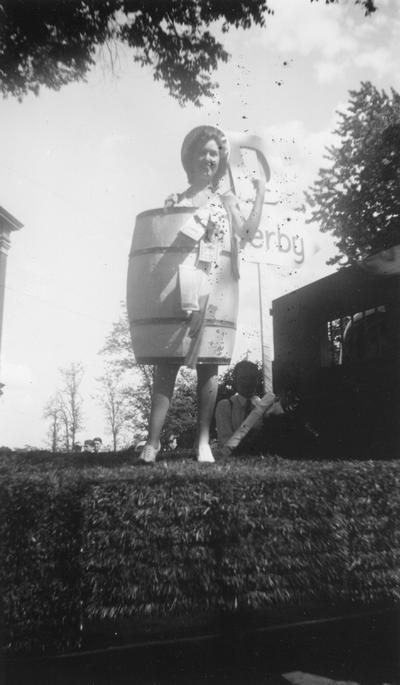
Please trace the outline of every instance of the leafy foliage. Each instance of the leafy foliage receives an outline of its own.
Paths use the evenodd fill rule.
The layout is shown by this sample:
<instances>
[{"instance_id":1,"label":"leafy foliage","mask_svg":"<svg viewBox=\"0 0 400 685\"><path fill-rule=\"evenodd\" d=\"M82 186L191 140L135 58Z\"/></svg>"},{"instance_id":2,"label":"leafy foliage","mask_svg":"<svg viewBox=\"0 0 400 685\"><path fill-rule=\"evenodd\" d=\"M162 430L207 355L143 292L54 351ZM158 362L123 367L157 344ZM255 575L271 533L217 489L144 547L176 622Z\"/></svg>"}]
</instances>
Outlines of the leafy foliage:
<instances>
[{"instance_id":1,"label":"leafy foliage","mask_svg":"<svg viewBox=\"0 0 400 685\"><path fill-rule=\"evenodd\" d=\"M119 42L133 50L133 59L142 66L151 66L154 79L164 83L172 96L182 103L190 100L198 104L202 96L211 94L213 87L210 76L220 61L226 62L229 56L222 45L207 29L215 21L222 22L222 29L225 33L231 27L249 28L252 24L265 25L264 13L269 11L265 0L242 0L238 3L228 3L215 0L200 2L193 0L93 0L54 0L47 2L40 0L3 0L0 4L0 88L4 94L10 94L22 98L29 90L37 94L43 84L56 90L75 80L84 80L89 70L95 63L99 46L108 50L111 60Z\"/></svg>"},{"instance_id":2,"label":"leafy foliage","mask_svg":"<svg viewBox=\"0 0 400 685\"><path fill-rule=\"evenodd\" d=\"M341 138L340 145L328 148L327 159L331 160L331 166L320 170L318 179L307 194L308 201L313 208L311 220L319 222L322 231L332 233L338 240L337 244L340 254L329 261L335 263L344 258L351 264L362 258L400 243L400 94L392 89L390 95L383 91L379 92L370 82L363 82L359 91L351 91L347 111L339 113L339 123L335 132Z\"/></svg>"},{"instance_id":3,"label":"leafy foliage","mask_svg":"<svg viewBox=\"0 0 400 685\"><path fill-rule=\"evenodd\" d=\"M96 380L100 385L100 391L97 397L99 403L103 409L108 431L111 435L113 448L115 452L119 446L121 436L125 420L126 405L127 399L121 381L121 374L117 374L107 369L104 375Z\"/></svg>"},{"instance_id":4,"label":"leafy foliage","mask_svg":"<svg viewBox=\"0 0 400 685\"><path fill-rule=\"evenodd\" d=\"M61 413L57 394L49 399L44 408L43 417L49 421L48 431L47 436L50 449L54 452L58 451L62 441L61 435L62 429L62 424Z\"/></svg>"},{"instance_id":5,"label":"leafy foliage","mask_svg":"<svg viewBox=\"0 0 400 685\"><path fill-rule=\"evenodd\" d=\"M177 379L174 393L163 430L162 437L176 436L178 447L187 448L193 447L195 436L197 419L196 376L195 372L185 367L181 367Z\"/></svg>"},{"instance_id":6,"label":"leafy foliage","mask_svg":"<svg viewBox=\"0 0 400 685\"><path fill-rule=\"evenodd\" d=\"M126 310L125 305L121 303L124 311L119 320L113 324L111 332L107 337L104 345L100 352L105 357L107 370L106 376L113 379L114 384L118 385L118 392L121 401L120 406L121 431L123 432L127 445L143 439L150 412L152 377L152 368L137 364L133 352Z\"/></svg>"},{"instance_id":7,"label":"leafy foliage","mask_svg":"<svg viewBox=\"0 0 400 685\"><path fill-rule=\"evenodd\" d=\"M50 423L48 433L49 442L53 451L63 448L68 451L72 448L76 440L77 433L84 428L83 419L83 407L82 398L80 394L80 387L84 374L84 370L82 364L78 362L72 362L69 367L60 369L60 373L62 381L61 385L54 396L48 401L44 409L44 418L49 420Z\"/></svg>"},{"instance_id":8,"label":"leafy foliage","mask_svg":"<svg viewBox=\"0 0 400 685\"><path fill-rule=\"evenodd\" d=\"M80 603L81 593L79 555L81 530L81 493L78 484L72 474L62 484L52 476L47 454L47 473L40 474L27 464L25 473L14 473L1 483L1 516L0 533L2 552L1 587L7 589L2 601L2 613L8 629L4 635L8 646L12 643L14 651L76 648L79 643ZM9 456L9 466L16 466ZM50 460L54 462L56 455L52 454Z\"/></svg>"},{"instance_id":9,"label":"leafy foliage","mask_svg":"<svg viewBox=\"0 0 400 685\"><path fill-rule=\"evenodd\" d=\"M248 29L253 25L265 26L265 15L273 13L266 0L241 0L237 2L218 0L6 0L0 0L0 90L5 95L10 94L21 99L30 91L38 94L43 85L56 90L76 80L84 80L102 50L108 54L112 67L120 44L132 49L134 62L152 68L154 79L163 82L171 95L182 104L191 101L198 105L202 97L211 95L215 86L210 75L221 62L226 62L229 57L221 42L208 30L216 22L225 34L231 27ZM354 0L364 7L366 15L376 10L373 0Z\"/></svg>"},{"instance_id":10,"label":"leafy foliage","mask_svg":"<svg viewBox=\"0 0 400 685\"><path fill-rule=\"evenodd\" d=\"M364 9L365 11L365 15L368 15L376 11L377 8L376 8L374 0L355 0L355 4L357 5L361 5ZM325 0L325 4L337 4L338 0ZM311 2L315 1L316 0L311 0Z\"/></svg>"}]
</instances>

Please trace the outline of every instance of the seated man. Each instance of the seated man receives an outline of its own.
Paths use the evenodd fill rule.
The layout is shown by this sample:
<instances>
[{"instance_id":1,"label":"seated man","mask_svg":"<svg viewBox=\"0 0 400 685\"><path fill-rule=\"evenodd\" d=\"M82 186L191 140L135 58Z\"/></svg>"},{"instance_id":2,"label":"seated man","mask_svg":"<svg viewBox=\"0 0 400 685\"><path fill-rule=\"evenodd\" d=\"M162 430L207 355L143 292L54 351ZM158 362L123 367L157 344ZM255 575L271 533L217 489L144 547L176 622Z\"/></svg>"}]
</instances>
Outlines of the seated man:
<instances>
[{"instance_id":1,"label":"seated man","mask_svg":"<svg viewBox=\"0 0 400 685\"><path fill-rule=\"evenodd\" d=\"M94 452L94 441L90 439L86 439L84 442L83 449L84 452Z\"/></svg>"},{"instance_id":2,"label":"seated man","mask_svg":"<svg viewBox=\"0 0 400 685\"><path fill-rule=\"evenodd\" d=\"M260 397L255 393L259 380L259 371L257 365L244 359L235 366L233 374L234 386L237 392L229 398L218 401L216 409L216 423L218 442L222 447L241 425L244 420L261 401ZM271 408L265 410L264 415L259 418L235 451L248 452L253 453L262 449L264 417L282 415L284 411L277 397Z\"/></svg>"},{"instance_id":3,"label":"seated man","mask_svg":"<svg viewBox=\"0 0 400 685\"><path fill-rule=\"evenodd\" d=\"M102 448L102 439L99 437L95 437L93 440L93 451L96 453L100 452Z\"/></svg>"}]
</instances>

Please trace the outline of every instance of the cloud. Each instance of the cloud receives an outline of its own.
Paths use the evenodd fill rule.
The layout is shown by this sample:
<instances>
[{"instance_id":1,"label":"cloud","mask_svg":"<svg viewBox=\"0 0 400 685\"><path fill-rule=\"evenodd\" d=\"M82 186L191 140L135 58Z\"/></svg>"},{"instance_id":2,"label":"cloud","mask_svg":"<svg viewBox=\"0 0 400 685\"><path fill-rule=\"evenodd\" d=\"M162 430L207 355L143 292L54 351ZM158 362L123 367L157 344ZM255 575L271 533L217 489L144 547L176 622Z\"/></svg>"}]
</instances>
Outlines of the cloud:
<instances>
[{"instance_id":1,"label":"cloud","mask_svg":"<svg viewBox=\"0 0 400 685\"><path fill-rule=\"evenodd\" d=\"M335 136L332 132L335 126L335 115L333 115L327 127L318 131L310 131L304 122L297 120L288 121L283 124L270 126L263 129L262 134L269 143L270 153L268 159L271 169L270 193L277 199L283 200L286 206L295 206L304 201L304 192L314 181L320 168L327 165L324 159L327 147L335 143Z\"/></svg>"},{"instance_id":2,"label":"cloud","mask_svg":"<svg viewBox=\"0 0 400 685\"><path fill-rule=\"evenodd\" d=\"M315 65L315 68L318 82L326 84L335 81L338 77L342 75L343 71L343 63L339 63L336 61L328 62L330 61L323 61Z\"/></svg>"},{"instance_id":3,"label":"cloud","mask_svg":"<svg viewBox=\"0 0 400 685\"><path fill-rule=\"evenodd\" d=\"M397 74L397 66L400 56L398 36L400 31L400 4L393 0L388 0L379 4L378 12L366 18L360 8L351 3L346 4L342 3L327 6L324 2L307 3L302 0L278 0L273 7L275 13L273 17L267 20L267 28L258 31L258 40L265 48L274 49L277 53L312 59L318 82L322 84L331 84L353 69L368 71L367 79L381 78Z\"/></svg>"},{"instance_id":4,"label":"cloud","mask_svg":"<svg viewBox=\"0 0 400 685\"><path fill-rule=\"evenodd\" d=\"M324 3L307 4L302 0L279 0L274 7L275 15L268 23L268 29L264 34L264 39L269 46L273 46L280 51L306 56L316 51L327 58L347 52L354 52L357 42L351 30L343 30L345 14L343 8L334 6L327 8Z\"/></svg>"},{"instance_id":5,"label":"cloud","mask_svg":"<svg viewBox=\"0 0 400 685\"><path fill-rule=\"evenodd\" d=\"M396 47L378 47L373 50L362 49L360 48L356 54L349 55L339 61L322 61L316 64L315 67L318 82L322 84L332 83L346 73L355 69L366 72L365 76L360 74L361 79L375 80L387 77L393 79L393 75L397 73L397 67L400 57L400 50Z\"/></svg>"},{"instance_id":6,"label":"cloud","mask_svg":"<svg viewBox=\"0 0 400 685\"><path fill-rule=\"evenodd\" d=\"M355 57L354 62L355 65L360 68L368 68L373 70L379 78L385 75L395 71L397 67L394 59L393 52L388 50L389 49L381 47L372 51L361 53Z\"/></svg>"}]
</instances>

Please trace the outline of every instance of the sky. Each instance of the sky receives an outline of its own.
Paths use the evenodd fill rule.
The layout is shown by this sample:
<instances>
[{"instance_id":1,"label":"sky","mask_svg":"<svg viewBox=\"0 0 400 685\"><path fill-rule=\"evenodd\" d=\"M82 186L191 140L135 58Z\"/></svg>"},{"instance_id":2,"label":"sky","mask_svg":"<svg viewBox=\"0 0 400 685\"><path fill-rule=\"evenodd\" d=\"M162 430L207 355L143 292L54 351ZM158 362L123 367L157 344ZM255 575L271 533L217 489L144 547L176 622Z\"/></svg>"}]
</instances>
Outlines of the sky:
<instances>
[{"instance_id":1,"label":"sky","mask_svg":"<svg viewBox=\"0 0 400 685\"><path fill-rule=\"evenodd\" d=\"M25 225L13 235L8 258L0 378L5 386L0 402L0 443L14 448L29 445L45 447L47 426L43 416L43 408L60 383L59 369L79 360L86 370L81 390L84 403L85 429L78 437L82 440L97 434L108 440L101 408L96 403L96 378L102 374L103 360L99 352L114 322L118 320L126 293L126 275L135 217L141 211L163 205L166 195L186 188L186 178L180 162L180 147L185 134L196 125L211 123L228 131L257 133L266 140L271 177L268 189L269 198L283 197L286 212L303 201L303 194L325 164L326 146L336 142L333 133L338 110L346 108L350 90L358 90L362 81L371 81L377 88L399 90L400 3L396 0L377 0L378 11L368 18L352 1L331 5L303 0L270 0L275 13L264 28L233 30L222 38L232 58L214 74L220 88L200 107L179 105L160 83L153 82L151 70L134 64L128 50L120 47L113 72L103 54L85 83L74 83L56 92L42 89L39 96L29 95L21 102L9 97L0 101L0 205ZM250 357L260 359L257 265L246 262L243 267L238 332L233 362L250 349ZM271 284L274 297L330 273L325 260L335 252L332 239L314 228L307 235L307 258Z\"/></svg>"}]
</instances>

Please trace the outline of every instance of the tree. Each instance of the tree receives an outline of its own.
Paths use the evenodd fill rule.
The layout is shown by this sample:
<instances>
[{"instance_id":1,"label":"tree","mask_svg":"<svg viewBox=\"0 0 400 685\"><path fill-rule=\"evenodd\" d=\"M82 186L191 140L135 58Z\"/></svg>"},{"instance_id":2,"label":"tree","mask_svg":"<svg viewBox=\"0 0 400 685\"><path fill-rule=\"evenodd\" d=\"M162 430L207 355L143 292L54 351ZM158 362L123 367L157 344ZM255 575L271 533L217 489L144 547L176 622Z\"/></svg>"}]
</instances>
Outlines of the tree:
<instances>
[{"instance_id":1,"label":"tree","mask_svg":"<svg viewBox=\"0 0 400 685\"><path fill-rule=\"evenodd\" d=\"M70 429L70 416L67 403L61 392L57 392L57 400L59 411L60 417L60 421L63 428L63 435L62 446L65 451L70 451L74 443L71 444Z\"/></svg>"},{"instance_id":2,"label":"tree","mask_svg":"<svg viewBox=\"0 0 400 685\"><path fill-rule=\"evenodd\" d=\"M137 442L144 438L150 412L152 379L152 367L137 364L134 356L125 304L121 303L123 313L118 321L114 323L111 332L107 337L104 346L100 352L106 359L107 373L118 379L121 394L125 400L121 409L123 415L123 427L130 437L130 442Z\"/></svg>"},{"instance_id":3,"label":"tree","mask_svg":"<svg viewBox=\"0 0 400 685\"><path fill-rule=\"evenodd\" d=\"M50 423L48 433L49 445L52 452L57 452L59 448L61 439L61 423L62 419L61 415L58 395L54 395L47 403L44 410L44 418L49 420Z\"/></svg>"},{"instance_id":4,"label":"tree","mask_svg":"<svg viewBox=\"0 0 400 685\"><path fill-rule=\"evenodd\" d=\"M84 80L97 59L100 49L107 52L112 66L117 55L118 43L133 50L133 58L138 64L152 68L154 79L163 82L168 90L181 104L191 101L199 105L202 96L210 96L215 86L210 76L220 62L226 62L229 56L222 44L208 30L217 21L225 34L231 27L247 29L254 25L264 26L266 14L273 14L266 0L242 0L238 1L220 0L0 0L0 90L5 95L10 94L21 99L30 91L37 94L43 85L56 90L73 81ZM364 7L366 15L375 11L374 0L353 0ZM325 0L326 4L336 0Z\"/></svg>"},{"instance_id":5,"label":"tree","mask_svg":"<svg viewBox=\"0 0 400 685\"><path fill-rule=\"evenodd\" d=\"M98 397L100 403L104 410L108 430L111 434L112 438L113 449L115 452L118 448L121 435L125 420L127 408L127 401L126 394L121 383L121 374L116 374L107 368L106 374L97 380L101 386L101 391Z\"/></svg>"},{"instance_id":6,"label":"tree","mask_svg":"<svg viewBox=\"0 0 400 685\"><path fill-rule=\"evenodd\" d=\"M112 63L115 57L117 41L133 50L133 60L143 66L151 66L154 79L163 81L171 95L183 103L189 100L198 103L201 96L211 94L213 86L209 77L220 61L227 62L228 56L221 43L207 30L212 22L221 21L224 33L232 26L248 28L253 24L264 25L264 13L269 11L265 0L243 0L233 3L210 0L203 2L191 0L81 0L4 0L0 3L1 43L0 87L3 93L9 93L20 98L30 90L37 94L43 84L56 90L75 80L84 80L89 70L95 63L99 47L107 50Z\"/></svg>"},{"instance_id":7,"label":"tree","mask_svg":"<svg viewBox=\"0 0 400 685\"><path fill-rule=\"evenodd\" d=\"M196 389L197 381L195 372L185 367L181 367L177 378L175 390L162 432L162 439L167 440L172 436L176 437L178 447L187 448L193 447L195 438L197 419L197 410Z\"/></svg>"},{"instance_id":8,"label":"tree","mask_svg":"<svg viewBox=\"0 0 400 685\"><path fill-rule=\"evenodd\" d=\"M125 302L121 301L121 305L122 313L118 321L113 324L110 334L107 337L104 345L99 353L107 358L109 366L113 369L120 375L133 370L137 365L133 351L129 325Z\"/></svg>"},{"instance_id":9,"label":"tree","mask_svg":"<svg viewBox=\"0 0 400 685\"><path fill-rule=\"evenodd\" d=\"M359 91L350 91L350 98L347 110L339 113L339 123L334 133L340 137L340 145L329 147L327 157L331 162L330 167L319 170L319 177L306 195L308 203L312 206L312 221L318 221L323 232L330 232L338 239L337 246L340 253L328 263L336 263L344 258L350 265L371 254L400 243L400 94L392 89L390 95L383 91L379 91L369 82L363 82Z\"/></svg>"},{"instance_id":10,"label":"tree","mask_svg":"<svg viewBox=\"0 0 400 685\"><path fill-rule=\"evenodd\" d=\"M82 364L77 362L72 362L69 367L60 370L63 381L63 385L59 394L60 400L64 415L67 417L69 429L67 433L67 440L70 439L71 448L76 441L77 432L83 428L83 422L82 399L80 393L80 386L83 378L84 370Z\"/></svg>"},{"instance_id":11,"label":"tree","mask_svg":"<svg viewBox=\"0 0 400 685\"><path fill-rule=\"evenodd\" d=\"M80 393L80 387L84 372L82 364L73 361L68 368L60 369L62 383L55 396L50 399L45 408L44 413L45 418L50 419L50 437L54 452L61 447L67 451L71 450L76 440L76 435L83 427L83 420L82 399Z\"/></svg>"}]
</instances>

